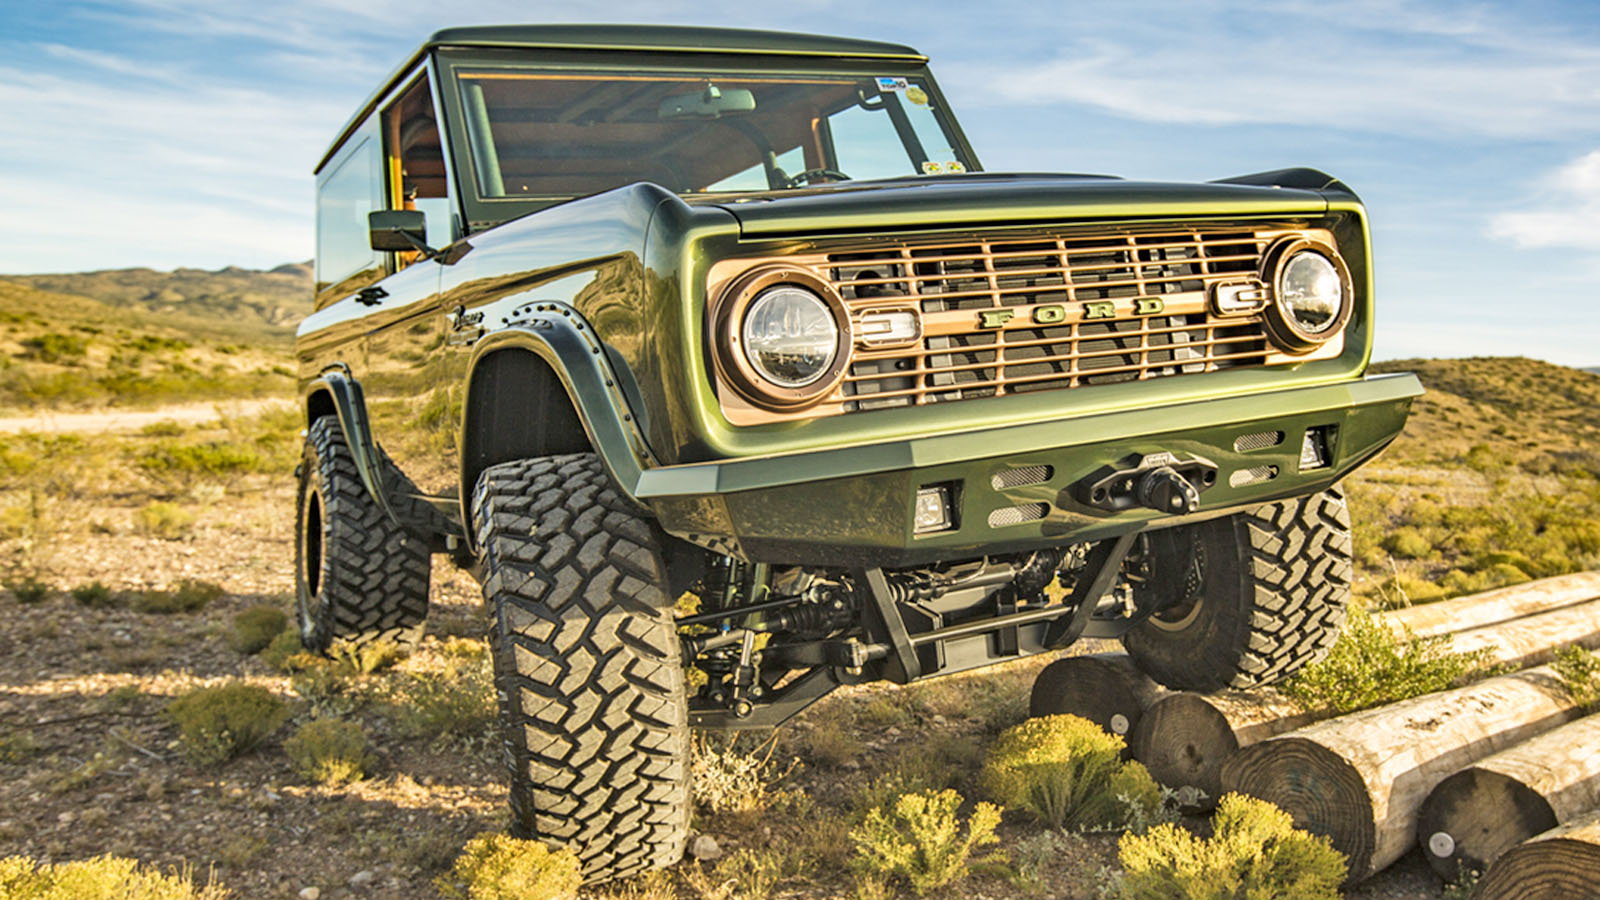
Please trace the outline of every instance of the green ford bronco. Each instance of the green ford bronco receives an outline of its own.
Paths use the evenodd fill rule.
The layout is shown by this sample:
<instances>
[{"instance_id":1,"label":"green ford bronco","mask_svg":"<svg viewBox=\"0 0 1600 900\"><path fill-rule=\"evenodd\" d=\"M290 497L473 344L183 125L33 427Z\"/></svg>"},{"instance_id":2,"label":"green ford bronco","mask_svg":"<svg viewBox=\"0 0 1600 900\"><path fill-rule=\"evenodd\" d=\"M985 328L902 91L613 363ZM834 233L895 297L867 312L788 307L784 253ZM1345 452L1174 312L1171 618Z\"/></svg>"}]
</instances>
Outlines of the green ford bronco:
<instances>
[{"instance_id":1,"label":"green ford bronco","mask_svg":"<svg viewBox=\"0 0 1600 900\"><path fill-rule=\"evenodd\" d=\"M296 342L307 427L298 498L297 577L300 633L309 648L417 639L426 616L431 558L447 554L483 583L516 833L573 848L593 882L675 862L689 832L689 729L772 727L844 683L911 682L1064 648L1083 637L1117 638L1150 676L1177 689L1247 686L1280 679L1330 648L1351 587L1351 538L1339 481L1396 437L1421 386L1413 376L1366 377L1375 310L1364 206L1342 182L1295 168L1199 184L1140 183L1102 176L986 173L919 52L904 46L834 37L667 27L513 26L441 30L392 74L343 128L317 169L316 303Z\"/></svg>"}]
</instances>

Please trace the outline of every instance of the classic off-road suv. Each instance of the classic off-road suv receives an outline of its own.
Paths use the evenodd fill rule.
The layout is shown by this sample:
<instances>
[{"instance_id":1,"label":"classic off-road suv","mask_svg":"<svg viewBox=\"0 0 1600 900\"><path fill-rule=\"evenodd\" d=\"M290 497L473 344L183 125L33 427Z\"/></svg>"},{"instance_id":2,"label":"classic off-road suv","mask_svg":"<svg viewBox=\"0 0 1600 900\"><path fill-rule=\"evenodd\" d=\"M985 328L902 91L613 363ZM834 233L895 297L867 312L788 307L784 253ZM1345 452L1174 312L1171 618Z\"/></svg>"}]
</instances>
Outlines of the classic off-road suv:
<instances>
[{"instance_id":1,"label":"classic off-road suv","mask_svg":"<svg viewBox=\"0 0 1600 900\"><path fill-rule=\"evenodd\" d=\"M299 495L298 616L308 646L415 639L426 613L431 553L448 553L479 576L488 606L515 830L575 849L593 881L675 861L687 836L689 728L773 726L843 683L915 681L1065 647L1082 636L1118 637L1146 672L1175 688L1239 687L1278 679L1327 650L1340 625L1351 573L1347 508L1334 484L1395 438L1420 387L1412 375L1366 378L1374 298L1364 208L1339 180L1298 168L1195 185L984 172L918 52L903 46L818 36L681 28L534 26L450 29L434 35L359 109L318 166L316 311L302 323L297 344L308 429Z\"/></svg>"}]
</instances>

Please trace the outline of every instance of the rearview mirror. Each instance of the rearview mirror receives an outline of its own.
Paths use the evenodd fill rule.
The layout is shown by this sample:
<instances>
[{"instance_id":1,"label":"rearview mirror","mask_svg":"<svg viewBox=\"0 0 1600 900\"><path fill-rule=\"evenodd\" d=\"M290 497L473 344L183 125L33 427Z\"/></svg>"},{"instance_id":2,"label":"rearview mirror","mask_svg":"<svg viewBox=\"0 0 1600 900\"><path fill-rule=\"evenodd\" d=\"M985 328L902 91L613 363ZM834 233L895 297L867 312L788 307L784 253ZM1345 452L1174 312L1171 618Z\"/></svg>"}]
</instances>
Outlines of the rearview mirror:
<instances>
[{"instance_id":1,"label":"rearview mirror","mask_svg":"<svg viewBox=\"0 0 1600 900\"><path fill-rule=\"evenodd\" d=\"M727 114L751 113L756 109L755 98L749 89L722 89L714 84L707 84L705 90L669 96L660 105L658 115L662 120L695 118L714 119Z\"/></svg>"},{"instance_id":2,"label":"rearview mirror","mask_svg":"<svg viewBox=\"0 0 1600 900\"><path fill-rule=\"evenodd\" d=\"M382 251L405 251L422 250L426 249L426 214L419 210L385 210L369 213L370 247Z\"/></svg>"}]
</instances>

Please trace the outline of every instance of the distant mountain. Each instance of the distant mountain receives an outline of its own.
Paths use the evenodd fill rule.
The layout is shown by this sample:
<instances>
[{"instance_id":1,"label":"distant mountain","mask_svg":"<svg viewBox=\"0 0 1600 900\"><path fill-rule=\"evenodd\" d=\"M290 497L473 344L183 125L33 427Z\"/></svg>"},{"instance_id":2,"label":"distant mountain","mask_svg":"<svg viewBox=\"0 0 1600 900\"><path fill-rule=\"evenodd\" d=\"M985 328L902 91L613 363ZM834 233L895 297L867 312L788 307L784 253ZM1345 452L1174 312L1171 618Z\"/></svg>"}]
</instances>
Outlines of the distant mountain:
<instances>
[{"instance_id":1,"label":"distant mountain","mask_svg":"<svg viewBox=\"0 0 1600 900\"><path fill-rule=\"evenodd\" d=\"M182 268L167 272L141 268L58 274L0 276L0 280L40 290L88 297L112 306L137 308L156 313L175 313L198 318L221 318L236 322L255 321L278 327L291 326L310 311L313 287L311 262L287 264L265 271L230 266L216 271Z\"/></svg>"}]
</instances>

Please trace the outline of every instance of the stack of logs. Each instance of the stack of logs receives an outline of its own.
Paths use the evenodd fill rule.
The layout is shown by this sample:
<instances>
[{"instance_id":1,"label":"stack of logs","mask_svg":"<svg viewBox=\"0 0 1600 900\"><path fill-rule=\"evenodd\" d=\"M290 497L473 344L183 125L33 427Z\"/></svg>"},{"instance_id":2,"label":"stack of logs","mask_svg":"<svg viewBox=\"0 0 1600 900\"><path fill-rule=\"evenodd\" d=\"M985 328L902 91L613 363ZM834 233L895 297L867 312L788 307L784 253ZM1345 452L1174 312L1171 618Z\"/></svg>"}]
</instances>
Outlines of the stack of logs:
<instances>
[{"instance_id":1,"label":"stack of logs","mask_svg":"<svg viewBox=\"0 0 1600 900\"><path fill-rule=\"evenodd\" d=\"M1352 882L1371 876L1418 845L1438 873L1453 881L1465 870L1485 871L1478 898L1600 897L1600 714L1588 716L1548 663L1566 645L1600 649L1600 573L1582 573L1380 614L1377 618L1400 634L1448 637L1448 650L1482 652L1486 665L1505 672L1461 687L1325 720L1273 689L1202 694L1165 690L1140 674L1124 654L1101 654L1059 659L1042 671L1032 693L1031 714L1069 713L1082 716L1127 739L1129 750L1192 811L1205 811L1225 792L1259 796L1288 811L1302 828L1328 836L1348 860Z\"/></svg>"}]
</instances>

